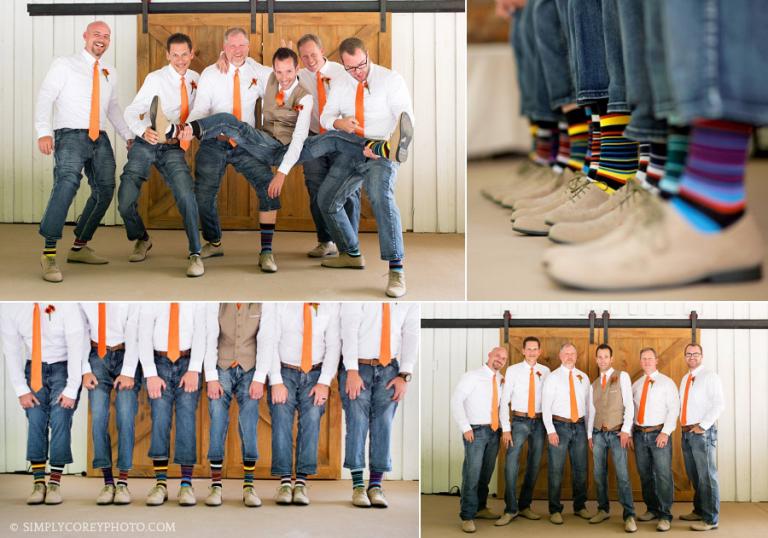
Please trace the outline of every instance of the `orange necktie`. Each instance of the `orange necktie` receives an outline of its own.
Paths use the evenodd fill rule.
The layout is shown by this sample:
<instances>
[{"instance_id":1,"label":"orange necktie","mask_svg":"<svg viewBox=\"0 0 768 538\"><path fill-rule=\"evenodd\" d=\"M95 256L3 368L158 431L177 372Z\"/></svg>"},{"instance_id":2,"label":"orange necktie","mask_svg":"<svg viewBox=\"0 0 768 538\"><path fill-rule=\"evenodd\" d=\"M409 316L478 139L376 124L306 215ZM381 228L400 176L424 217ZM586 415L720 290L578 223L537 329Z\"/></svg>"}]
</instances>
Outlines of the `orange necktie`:
<instances>
[{"instance_id":1,"label":"orange necktie","mask_svg":"<svg viewBox=\"0 0 768 538\"><path fill-rule=\"evenodd\" d=\"M355 117L358 123L358 127L355 132L359 136L364 137L364 132L365 121L364 114L364 90L367 86L367 82L358 82L355 103Z\"/></svg>"},{"instance_id":2,"label":"orange necktie","mask_svg":"<svg viewBox=\"0 0 768 538\"><path fill-rule=\"evenodd\" d=\"M499 429L499 420L498 397L498 389L496 381L496 377L494 373L491 379L492 383L492 399L491 406L492 404L491 415L491 429L495 431Z\"/></svg>"},{"instance_id":3,"label":"orange necktie","mask_svg":"<svg viewBox=\"0 0 768 538\"><path fill-rule=\"evenodd\" d=\"M241 99L241 92L239 72L239 67L235 72L233 80L233 114L238 120L242 120ZM238 145L234 140L230 139L229 142L232 147L236 147Z\"/></svg>"},{"instance_id":4,"label":"orange necktie","mask_svg":"<svg viewBox=\"0 0 768 538\"><path fill-rule=\"evenodd\" d=\"M98 303L98 332L97 353L102 360L106 354L106 303Z\"/></svg>"},{"instance_id":5,"label":"orange necktie","mask_svg":"<svg viewBox=\"0 0 768 538\"><path fill-rule=\"evenodd\" d=\"M579 417L578 412L578 407L576 398L575 387L573 379L573 371L571 370L569 374L570 403L570 409L571 421L574 423L578 422Z\"/></svg>"},{"instance_id":6,"label":"orange necktie","mask_svg":"<svg viewBox=\"0 0 768 538\"><path fill-rule=\"evenodd\" d=\"M180 357L179 342L179 304L174 302L170 304L167 355L171 362L175 362Z\"/></svg>"},{"instance_id":7,"label":"orange necktie","mask_svg":"<svg viewBox=\"0 0 768 538\"><path fill-rule=\"evenodd\" d=\"M181 83L180 92L181 98L180 123L185 123L187 118L189 114L189 103L187 90L186 86L185 77L181 76ZM190 147L191 140L184 140L180 142L180 147L185 151Z\"/></svg>"},{"instance_id":8,"label":"orange necktie","mask_svg":"<svg viewBox=\"0 0 768 538\"><path fill-rule=\"evenodd\" d=\"M681 417L681 425L686 427L687 423L687 405L689 390L694 378L695 377L689 374L685 389Z\"/></svg>"},{"instance_id":9,"label":"orange necktie","mask_svg":"<svg viewBox=\"0 0 768 538\"><path fill-rule=\"evenodd\" d=\"M601 385L603 390L605 390L606 386L606 373L602 374L602 378Z\"/></svg>"},{"instance_id":10,"label":"orange necktie","mask_svg":"<svg viewBox=\"0 0 768 538\"><path fill-rule=\"evenodd\" d=\"M327 100L326 95L325 86L323 82L321 72L318 70L316 73L316 78L319 110L318 108L318 118L321 117ZM319 130L321 134L326 131L321 125Z\"/></svg>"},{"instance_id":11,"label":"orange necktie","mask_svg":"<svg viewBox=\"0 0 768 538\"><path fill-rule=\"evenodd\" d=\"M641 397L640 404L637 417L638 424L643 425L644 421L644 417L647 395L651 379L650 376L646 376L646 379L644 383Z\"/></svg>"},{"instance_id":12,"label":"orange necktie","mask_svg":"<svg viewBox=\"0 0 768 538\"><path fill-rule=\"evenodd\" d=\"M100 84L98 66L98 61L95 61L93 66L92 87L91 103L88 134L90 140L95 141L99 138L100 124Z\"/></svg>"},{"instance_id":13,"label":"orange necktie","mask_svg":"<svg viewBox=\"0 0 768 538\"><path fill-rule=\"evenodd\" d=\"M391 361L391 317L390 304L386 302L382 304L382 329L380 341L380 346L379 361L382 366L388 366Z\"/></svg>"},{"instance_id":14,"label":"orange necktie","mask_svg":"<svg viewBox=\"0 0 768 538\"><path fill-rule=\"evenodd\" d=\"M302 347L301 368L304 373L308 373L312 367L312 307L311 303L304 303L303 308L303 326Z\"/></svg>"},{"instance_id":15,"label":"orange necktie","mask_svg":"<svg viewBox=\"0 0 768 538\"><path fill-rule=\"evenodd\" d=\"M283 107L285 102L285 94L283 90L282 89L278 91L276 98L276 103L278 107Z\"/></svg>"},{"instance_id":16,"label":"orange necktie","mask_svg":"<svg viewBox=\"0 0 768 538\"><path fill-rule=\"evenodd\" d=\"M535 389L534 370L531 366L529 379L528 410L528 418L535 418Z\"/></svg>"},{"instance_id":17,"label":"orange necktie","mask_svg":"<svg viewBox=\"0 0 768 538\"><path fill-rule=\"evenodd\" d=\"M30 386L33 392L38 392L42 387L42 365L41 332L41 324L39 304L35 302L33 312L32 342L31 359L31 381Z\"/></svg>"}]
</instances>

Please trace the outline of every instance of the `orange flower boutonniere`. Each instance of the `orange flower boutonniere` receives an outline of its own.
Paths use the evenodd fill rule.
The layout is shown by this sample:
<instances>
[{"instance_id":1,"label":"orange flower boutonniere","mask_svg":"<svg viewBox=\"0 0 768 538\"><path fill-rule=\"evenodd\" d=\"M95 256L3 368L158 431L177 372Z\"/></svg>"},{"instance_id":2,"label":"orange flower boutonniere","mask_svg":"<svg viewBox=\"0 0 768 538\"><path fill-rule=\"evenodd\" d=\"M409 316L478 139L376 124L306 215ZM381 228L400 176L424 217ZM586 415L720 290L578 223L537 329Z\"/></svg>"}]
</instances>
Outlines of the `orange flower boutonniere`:
<instances>
[{"instance_id":1,"label":"orange flower boutonniere","mask_svg":"<svg viewBox=\"0 0 768 538\"><path fill-rule=\"evenodd\" d=\"M303 105L299 104L297 104L293 106L293 110L298 111L304 110L303 109Z\"/></svg>"},{"instance_id":2,"label":"orange flower boutonniere","mask_svg":"<svg viewBox=\"0 0 768 538\"><path fill-rule=\"evenodd\" d=\"M323 84L329 85L331 82L331 78L326 76L321 76L321 80Z\"/></svg>"},{"instance_id":3,"label":"orange flower boutonniere","mask_svg":"<svg viewBox=\"0 0 768 538\"><path fill-rule=\"evenodd\" d=\"M193 81L189 84L191 84L191 91L194 92L197 88L197 83L194 81Z\"/></svg>"},{"instance_id":4,"label":"orange flower boutonniere","mask_svg":"<svg viewBox=\"0 0 768 538\"><path fill-rule=\"evenodd\" d=\"M652 388L655 382L655 380L652 379L649 381L650 387L648 388Z\"/></svg>"},{"instance_id":5,"label":"orange flower boutonniere","mask_svg":"<svg viewBox=\"0 0 768 538\"><path fill-rule=\"evenodd\" d=\"M48 316L49 321L51 320L51 316L55 311L56 310L54 306L49 304L45 309L44 311Z\"/></svg>"},{"instance_id":6,"label":"orange flower boutonniere","mask_svg":"<svg viewBox=\"0 0 768 538\"><path fill-rule=\"evenodd\" d=\"M248 88L249 89L254 86L258 84L258 82L256 78L252 78L251 82Z\"/></svg>"},{"instance_id":7,"label":"orange flower boutonniere","mask_svg":"<svg viewBox=\"0 0 768 538\"><path fill-rule=\"evenodd\" d=\"M580 383L583 381L583 378L581 374L577 374L577 377Z\"/></svg>"},{"instance_id":8,"label":"orange flower boutonniere","mask_svg":"<svg viewBox=\"0 0 768 538\"><path fill-rule=\"evenodd\" d=\"M101 70L107 82L109 82L109 73L108 69L104 68Z\"/></svg>"}]
</instances>

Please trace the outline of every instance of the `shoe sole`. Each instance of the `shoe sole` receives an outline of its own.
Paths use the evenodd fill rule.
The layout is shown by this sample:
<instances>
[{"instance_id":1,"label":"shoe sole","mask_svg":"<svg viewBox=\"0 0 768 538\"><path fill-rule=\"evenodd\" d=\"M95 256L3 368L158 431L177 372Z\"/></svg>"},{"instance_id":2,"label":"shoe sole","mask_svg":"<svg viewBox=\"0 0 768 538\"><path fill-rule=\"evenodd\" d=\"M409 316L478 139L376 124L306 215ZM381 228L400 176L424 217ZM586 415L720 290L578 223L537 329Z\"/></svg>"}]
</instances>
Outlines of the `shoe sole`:
<instances>
[{"instance_id":1,"label":"shoe sole","mask_svg":"<svg viewBox=\"0 0 768 538\"><path fill-rule=\"evenodd\" d=\"M277 269L267 269L261 266L261 264L259 264L259 269L260 267L261 272L266 273L276 273L277 271Z\"/></svg>"},{"instance_id":2,"label":"shoe sole","mask_svg":"<svg viewBox=\"0 0 768 538\"><path fill-rule=\"evenodd\" d=\"M514 226L513 225L512 230L525 235L534 236L547 236L549 233L549 231L533 230L523 228L519 228Z\"/></svg>"},{"instance_id":3,"label":"shoe sole","mask_svg":"<svg viewBox=\"0 0 768 538\"><path fill-rule=\"evenodd\" d=\"M291 501L276 501L275 500L276 504L284 506L292 505L293 504L291 499Z\"/></svg>"},{"instance_id":4,"label":"shoe sole","mask_svg":"<svg viewBox=\"0 0 768 538\"><path fill-rule=\"evenodd\" d=\"M338 251L333 251L335 252L330 252L325 254L319 255L308 253L307 254L308 258L319 259L328 257L332 257L338 255Z\"/></svg>"},{"instance_id":5,"label":"shoe sole","mask_svg":"<svg viewBox=\"0 0 768 538\"><path fill-rule=\"evenodd\" d=\"M131 504L131 501L123 501L117 502L119 501L114 501L113 504L116 505L127 505Z\"/></svg>"},{"instance_id":6,"label":"shoe sole","mask_svg":"<svg viewBox=\"0 0 768 538\"><path fill-rule=\"evenodd\" d=\"M215 254L205 255L205 256L201 254L201 259L207 259L217 257L221 257L225 254L221 253L213 253Z\"/></svg>"},{"instance_id":7,"label":"shoe sole","mask_svg":"<svg viewBox=\"0 0 768 538\"><path fill-rule=\"evenodd\" d=\"M407 113L402 113L399 122L399 132L397 149L395 159L397 162L402 163L406 161L408 156L408 148L413 137L413 126L410 118Z\"/></svg>"},{"instance_id":8,"label":"shoe sole","mask_svg":"<svg viewBox=\"0 0 768 538\"><path fill-rule=\"evenodd\" d=\"M364 269L366 265L358 266L347 265L341 266L331 266L323 264L321 264L322 267L336 269Z\"/></svg>"},{"instance_id":9,"label":"shoe sole","mask_svg":"<svg viewBox=\"0 0 768 538\"><path fill-rule=\"evenodd\" d=\"M147 257L149 252L152 248L152 244L150 244L150 245L145 252L143 257L139 259L131 259L129 256L129 262L134 263L138 262L145 261Z\"/></svg>"},{"instance_id":10,"label":"shoe sole","mask_svg":"<svg viewBox=\"0 0 768 538\"><path fill-rule=\"evenodd\" d=\"M42 277L44 281L54 283L59 283L63 281L63 277L57 279L53 279L47 278L44 276Z\"/></svg>"},{"instance_id":11,"label":"shoe sole","mask_svg":"<svg viewBox=\"0 0 768 538\"><path fill-rule=\"evenodd\" d=\"M159 98L156 94L152 99L149 110L150 127L156 131L156 125L157 112L159 104Z\"/></svg>"},{"instance_id":12,"label":"shoe sole","mask_svg":"<svg viewBox=\"0 0 768 538\"><path fill-rule=\"evenodd\" d=\"M106 505L110 505L114 504L114 501L102 502L97 501L97 505L102 506Z\"/></svg>"},{"instance_id":13,"label":"shoe sole","mask_svg":"<svg viewBox=\"0 0 768 538\"><path fill-rule=\"evenodd\" d=\"M78 263L88 265L105 265L109 263L109 261L97 262L88 262L79 260L75 260L67 259L67 263Z\"/></svg>"}]
</instances>

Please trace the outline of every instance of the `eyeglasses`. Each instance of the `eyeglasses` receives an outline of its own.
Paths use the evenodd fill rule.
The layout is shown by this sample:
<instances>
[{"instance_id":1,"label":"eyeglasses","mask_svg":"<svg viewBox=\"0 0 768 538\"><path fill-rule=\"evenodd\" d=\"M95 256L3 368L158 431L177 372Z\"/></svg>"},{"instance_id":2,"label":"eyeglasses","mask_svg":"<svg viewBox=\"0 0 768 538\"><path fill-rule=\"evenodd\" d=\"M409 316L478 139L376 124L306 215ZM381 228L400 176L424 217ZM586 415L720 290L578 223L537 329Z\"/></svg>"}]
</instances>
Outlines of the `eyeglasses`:
<instances>
[{"instance_id":1,"label":"eyeglasses","mask_svg":"<svg viewBox=\"0 0 768 538\"><path fill-rule=\"evenodd\" d=\"M695 353L685 353L685 358L698 358L702 356L702 354L698 352L693 352Z\"/></svg>"},{"instance_id":2,"label":"eyeglasses","mask_svg":"<svg viewBox=\"0 0 768 538\"><path fill-rule=\"evenodd\" d=\"M366 58L363 62L356 66L350 67L346 67L345 65L345 70L350 73L357 71L363 71L368 64L368 56L366 53Z\"/></svg>"}]
</instances>

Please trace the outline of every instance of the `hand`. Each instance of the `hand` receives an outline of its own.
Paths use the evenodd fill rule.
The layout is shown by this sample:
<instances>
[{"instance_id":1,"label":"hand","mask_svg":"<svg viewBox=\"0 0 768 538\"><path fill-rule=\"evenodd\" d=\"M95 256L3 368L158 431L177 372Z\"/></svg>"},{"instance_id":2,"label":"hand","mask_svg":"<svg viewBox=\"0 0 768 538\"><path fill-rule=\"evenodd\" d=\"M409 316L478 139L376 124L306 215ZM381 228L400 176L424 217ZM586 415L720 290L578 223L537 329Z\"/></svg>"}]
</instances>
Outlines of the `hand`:
<instances>
[{"instance_id":1,"label":"hand","mask_svg":"<svg viewBox=\"0 0 768 538\"><path fill-rule=\"evenodd\" d=\"M74 409L76 404L76 400L65 396L62 394L60 394L59 398L56 400L62 408L69 409Z\"/></svg>"},{"instance_id":2,"label":"hand","mask_svg":"<svg viewBox=\"0 0 768 538\"><path fill-rule=\"evenodd\" d=\"M257 381L253 381L249 388L249 395L250 399L258 400L262 398L264 391L264 384Z\"/></svg>"},{"instance_id":3,"label":"hand","mask_svg":"<svg viewBox=\"0 0 768 538\"><path fill-rule=\"evenodd\" d=\"M126 148L129 152L134 143L134 139L132 138L126 141Z\"/></svg>"},{"instance_id":4,"label":"hand","mask_svg":"<svg viewBox=\"0 0 768 538\"><path fill-rule=\"evenodd\" d=\"M200 375L198 372L188 371L182 376L179 384L179 388L184 388L185 392L190 393L197 391L199 387L199 381Z\"/></svg>"},{"instance_id":5,"label":"hand","mask_svg":"<svg viewBox=\"0 0 768 538\"><path fill-rule=\"evenodd\" d=\"M501 440L503 445L506 449L508 449L514 446L511 432L502 432Z\"/></svg>"},{"instance_id":6,"label":"hand","mask_svg":"<svg viewBox=\"0 0 768 538\"><path fill-rule=\"evenodd\" d=\"M466 441L470 443L474 442L474 435L473 430L469 430L463 433L463 436Z\"/></svg>"},{"instance_id":7,"label":"hand","mask_svg":"<svg viewBox=\"0 0 768 538\"><path fill-rule=\"evenodd\" d=\"M632 439L630 434L625 432L621 432L619 435L620 437L620 444L621 448L625 449L632 443Z\"/></svg>"},{"instance_id":8,"label":"hand","mask_svg":"<svg viewBox=\"0 0 768 538\"><path fill-rule=\"evenodd\" d=\"M659 448L663 448L667 445L669 438L668 434L663 433L659 433L656 439L656 446Z\"/></svg>"},{"instance_id":9,"label":"hand","mask_svg":"<svg viewBox=\"0 0 768 538\"><path fill-rule=\"evenodd\" d=\"M149 143L154 145L158 143L159 139L159 134L154 130L150 127L147 127L142 137Z\"/></svg>"},{"instance_id":10,"label":"hand","mask_svg":"<svg viewBox=\"0 0 768 538\"><path fill-rule=\"evenodd\" d=\"M593 450L593 438L589 437L591 438L588 438L588 445L590 450Z\"/></svg>"},{"instance_id":11,"label":"hand","mask_svg":"<svg viewBox=\"0 0 768 538\"><path fill-rule=\"evenodd\" d=\"M35 396L32 392L23 395L18 398L20 404L23 409L27 409L32 408L40 404L39 400Z\"/></svg>"},{"instance_id":12,"label":"hand","mask_svg":"<svg viewBox=\"0 0 768 538\"><path fill-rule=\"evenodd\" d=\"M278 197L280 195L286 176L283 172L277 172L273 177L268 187L268 196L273 199Z\"/></svg>"},{"instance_id":13,"label":"hand","mask_svg":"<svg viewBox=\"0 0 768 538\"><path fill-rule=\"evenodd\" d=\"M309 396L314 396L314 406L321 406L325 404L328 398L329 392L329 386L318 383L309 391Z\"/></svg>"},{"instance_id":14,"label":"hand","mask_svg":"<svg viewBox=\"0 0 768 538\"><path fill-rule=\"evenodd\" d=\"M365 385L357 370L348 370L346 382L345 391L351 400L353 400L357 398L362 390L365 390Z\"/></svg>"},{"instance_id":15,"label":"hand","mask_svg":"<svg viewBox=\"0 0 768 538\"><path fill-rule=\"evenodd\" d=\"M53 138L52 136L43 136L38 139L38 147L41 153L45 155L50 155L52 152L54 147Z\"/></svg>"},{"instance_id":16,"label":"hand","mask_svg":"<svg viewBox=\"0 0 768 538\"><path fill-rule=\"evenodd\" d=\"M99 384L96 376L92 373L85 373L82 377L82 386L88 390L92 390Z\"/></svg>"},{"instance_id":17,"label":"hand","mask_svg":"<svg viewBox=\"0 0 768 538\"><path fill-rule=\"evenodd\" d=\"M363 155L368 158L370 159L377 160L381 158L381 157L373 153L373 152L369 147L365 147L363 150Z\"/></svg>"},{"instance_id":18,"label":"hand","mask_svg":"<svg viewBox=\"0 0 768 538\"><path fill-rule=\"evenodd\" d=\"M353 116L348 116L334 121L333 125L335 129L343 131L349 133L354 133L359 126L357 119Z\"/></svg>"},{"instance_id":19,"label":"hand","mask_svg":"<svg viewBox=\"0 0 768 538\"><path fill-rule=\"evenodd\" d=\"M394 387L394 393L391 399L393 401L398 402L402 401L404 397L407 390L407 383L402 377L396 376L386 385L386 389L391 389L389 388Z\"/></svg>"},{"instance_id":20,"label":"hand","mask_svg":"<svg viewBox=\"0 0 768 538\"><path fill-rule=\"evenodd\" d=\"M701 426L697 424L691 431L696 434L699 435L701 435L705 433L707 431L700 427Z\"/></svg>"},{"instance_id":21,"label":"hand","mask_svg":"<svg viewBox=\"0 0 768 538\"><path fill-rule=\"evenodd\" d=\"M283 404L287 402L288 391L284 384L276 384L271 386L272 402L275 404Z\"/></svg>"},{"instance_id":22,"label":"hand","mask_svg":"<svg viewBox=\"0 0 768 538\"><path fill-rule=\"evenodd\" d=\"M557 433L550 433L552 434L548 434L548 440L550 444L551 445L555 447L559 446L559 437Z\"/></svg>"},{"instance_id":23,"label":"hand","mask_svg":"<svg viewBox=\"0 0 768 538\"><path fill-rule=\"evenodd\" d=\"M632 450L634 450L634 445L633 438L630 434L628 442L628 447Z\"/></svg>"},{"instance_id":24,"label":"hand","mask_svg":"<svg viewBox=\"0 0 768 538\"><path fill-rule=\"evenodd\" d=\"M158 376L152 376L147 378L147 387L148 395L150 399L157 399L161 397L163 392L166 388L166 383L163 379Z\"/></svg>"},{"instance_id":25,"label":"hand","mask_svg":"<svg viewBox=\"0 0 768 538\"><path fill-rule=\"evenodd\" d=\"M188 124L185 124L183 129L180 135L179 136L179 140L184 141L190 141L194 138L193 133L192 127Z\"/></svg>"},{"instance_id":26,"label":"hand","mask_svg":"<svg viewBox=\"0 0 768 538\"><path fill-rule=\"evenodd\" d=\"M120 374L114 384L114 385L117 390L130 390L134 388L135 381L133 377L128 376Z\"/></svg>"},{"instance_id":27,"label":"hand","mask_svg":"<svg viewBox=\"0 0 768 538\"><path fill-rule=\"evenodd\" d=\"M223 394L223 390L219 381L217 380L207 381L207 395L209 399L214 400L221 398Z\"/></svg>"},{"instance_id":28,"label":"hand","mask_svg":"<svg viewBox=\"0 0 768 538\"><path fill-rule=\"evenodd\" d=\"M227 73L229 66L229 62L224 52L222 50L218 59L215 64L218 69L221 73Z\"/></svg>"}]
</instances>

